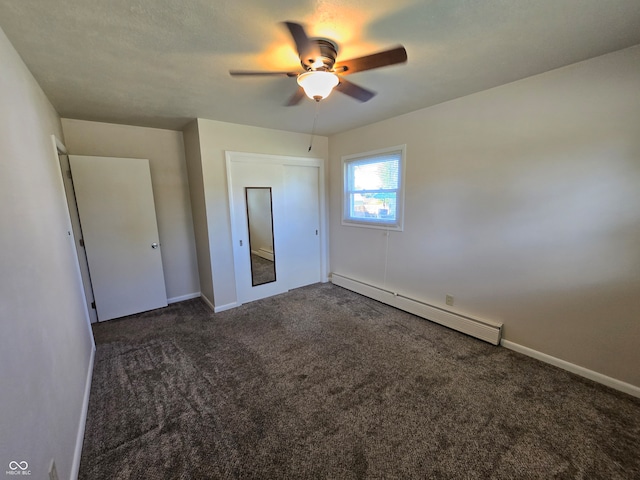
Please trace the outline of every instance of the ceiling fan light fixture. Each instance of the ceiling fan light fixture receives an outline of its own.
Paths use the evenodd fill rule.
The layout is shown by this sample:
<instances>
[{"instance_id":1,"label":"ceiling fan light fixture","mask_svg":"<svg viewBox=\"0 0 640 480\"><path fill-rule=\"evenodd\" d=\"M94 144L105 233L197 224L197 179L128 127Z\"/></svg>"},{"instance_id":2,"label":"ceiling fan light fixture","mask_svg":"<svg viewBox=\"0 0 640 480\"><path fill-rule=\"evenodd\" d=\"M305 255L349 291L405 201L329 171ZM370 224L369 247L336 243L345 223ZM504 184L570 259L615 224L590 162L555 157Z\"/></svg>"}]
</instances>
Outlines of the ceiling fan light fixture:
<instances>
[{"instance_id":1,"label":"ceiling fan light fixture","mask_svg":"<svg viewBox=\"0 0 640 480\"><path fill-rule=\"evenodd\" d=\"M308 97L317 101L324 99L330 94L334 87L338 85L339 81L338 76L333 73L325 71L311 71L300 74L297 78L297 83L301 86Z\"/></svg>"}]
</instances>

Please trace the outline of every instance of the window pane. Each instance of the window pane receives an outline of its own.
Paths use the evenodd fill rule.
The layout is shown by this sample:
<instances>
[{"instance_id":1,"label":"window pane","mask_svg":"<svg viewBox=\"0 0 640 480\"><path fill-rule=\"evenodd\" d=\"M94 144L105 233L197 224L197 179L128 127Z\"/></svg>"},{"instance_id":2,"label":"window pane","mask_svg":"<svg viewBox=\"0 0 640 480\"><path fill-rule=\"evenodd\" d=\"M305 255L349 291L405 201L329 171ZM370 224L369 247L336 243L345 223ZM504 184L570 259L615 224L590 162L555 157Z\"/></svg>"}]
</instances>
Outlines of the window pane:
<instances>
[{"instance_id":1,"label":"window pane","mask_svg":"<svg viewBox=\"0 0 640 480\"><path fill-rule=\"evenodd\" d=\"M397 196L396 192L390 192L386 193L367 193L363 194L355 193L350 194L349 204L350 208L349 217L356 218L365 220L369 219L379 221L384 221L395 222L396 218L396 212Z\"/></svg>"},{"instance_id":2,"label":"window pane","mask_svg":"<svg viewBox=\"0 0 640 480\"><path fill-rule=\"evenodd\" d=\"M348 172L349 190L353 191L364 190L398 189L399 184L398 180L399 174L399 159L394 158L392 159L385 159L377 160L372 163L353 163L349 165Z\"/></svg>"},{"instance_id":3,"label":"window pane","mask_svg":"<svg viewBox=\"0 0 640 480\"><path fill-rule=\"evenodd\" d=\"M404 145L386 149L343 157L344 178L343 225L349 225L403 231L402 208L404 194L402 182L405 152L406 147Z\"/></svg>"}]
</instances>

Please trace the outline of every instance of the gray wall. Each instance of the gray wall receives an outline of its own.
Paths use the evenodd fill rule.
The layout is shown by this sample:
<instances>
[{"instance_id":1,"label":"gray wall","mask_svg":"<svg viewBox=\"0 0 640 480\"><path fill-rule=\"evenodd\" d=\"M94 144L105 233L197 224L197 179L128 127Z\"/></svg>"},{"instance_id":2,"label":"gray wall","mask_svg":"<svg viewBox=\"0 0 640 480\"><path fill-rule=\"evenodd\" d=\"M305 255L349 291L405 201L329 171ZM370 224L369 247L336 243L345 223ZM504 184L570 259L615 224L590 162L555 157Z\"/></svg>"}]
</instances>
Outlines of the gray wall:
<instances>
[{"instance_id":1,"label":"gray wall","mask_svg":"<svg viewBox=\"0 0 640 480\"><path fill-rule=\"evenodd\" d=\"M444 307L446 293L455 296L454 311L504 323L504 339L630 384L640 387L640 294L640 47L634 47L330 137L330 252L331 270ZM387 242L384 231L341 226L341 156L401 144L407 144L405 232L391 232Z\"/></svg>"},{"instance_id":2,"label":"gray wall","mask_svg":"<svg viewBox=\"0 0 640 480\"><path fill-rule=\"evenodd\" d=\"M49 463L55 458L60 479L71 478L79 464L76 448L87 384L94 346L82 289L62 180L58 159L51 138L52 133L62 139L60 118L2 31L0 31L0 220L0 395L0 471L7 470L10 461L27 461L33 478L47 479Z\"/></svg>"}]
</instances>

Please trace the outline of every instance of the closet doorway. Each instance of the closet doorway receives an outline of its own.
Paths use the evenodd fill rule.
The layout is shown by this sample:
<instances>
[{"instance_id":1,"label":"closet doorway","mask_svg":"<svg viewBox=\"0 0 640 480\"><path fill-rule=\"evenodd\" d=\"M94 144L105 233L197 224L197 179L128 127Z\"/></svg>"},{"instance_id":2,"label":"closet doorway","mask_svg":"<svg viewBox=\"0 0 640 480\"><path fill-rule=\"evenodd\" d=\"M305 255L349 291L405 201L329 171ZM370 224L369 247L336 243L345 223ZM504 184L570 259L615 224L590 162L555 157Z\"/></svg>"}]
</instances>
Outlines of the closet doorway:
<instances>
[{"instance_id":1,"label":"closet doorway","mask_svg":"<svg viewBox=\"0 0 640 480\"><path fill-rule=\"evenodd\" d=\"M294 288L326 280L326 255L324 231L324 177L323 160L317 159L266 155L235 152L227 152L227 175L232 233L237 300L237 305L285 292Z\"/></svg>"}]
</instances>

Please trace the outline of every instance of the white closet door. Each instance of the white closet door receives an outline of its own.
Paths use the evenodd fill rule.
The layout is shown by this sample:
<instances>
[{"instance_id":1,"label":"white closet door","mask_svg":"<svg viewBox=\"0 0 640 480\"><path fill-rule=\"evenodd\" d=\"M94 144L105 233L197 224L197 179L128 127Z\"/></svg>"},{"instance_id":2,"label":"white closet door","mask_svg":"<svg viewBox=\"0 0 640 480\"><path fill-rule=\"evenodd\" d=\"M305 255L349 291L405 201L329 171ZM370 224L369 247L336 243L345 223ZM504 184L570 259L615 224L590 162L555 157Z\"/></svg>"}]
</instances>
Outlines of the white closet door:
<instances>
[{"instance_id":1,"label":"white closet door","mask_svg":"<svg viewBox=\"0 0 640 480\"><path fill-rule=\"evenodd\" d=\"M75 156L70 155L69 159L73 178L73 182L98 318L101 321L167 306L167 300L149 165L146 159Z\"/></svg>"},{"instance_id":2,"label":"white closet door","mask_svg":"<svg viewBox=\"0 0 640 480\"><path fill-rule=\"evenodd\" d=\"M321 281L320 224L319 189L319 168L310 166L304 166L284 165L284 191L286 210L284 214L286 220L280 231L282 235L281 241L285 245L286 257L286 279L289 289L316 283Z\"/></svg>"},{"instance_id":3,"label":"white closet door","mask_svg":"<svg viewBox=\"0 0 640 480\"><path fill-rule=\"evenodd\" d=\"M240 161L230 163L231 220L232 224L234 259L236 279L236 287L238 302L240 304L286 292L288 288L285 271L283 267L286 250L281 242L282 235L281 231L284 219L283 174L282 166L278 165ZM275 268L275 281L254 286L252 281L251 260L251 248L249 240L249 230L247 218L247 207L245 189L249 187L270 187L272 196L273 234L274 234L273 249Z\"/></svg>"},{"instance_id":4,"label":"white closet door","mask_svg":"<svg viewBox=\"0 0 640 480\"><path fill-rule=\"evenodd\" d=\"M321 246L322 242L321 179L321 160L232 152L227 152L227 166L232 228L237 299L240 304L285 292L291 289L322 281L323 252ZM276 281L254 286L252 282L245 187L272 187L273 235L276 275Z\"/></svg>"}]
</instances>

